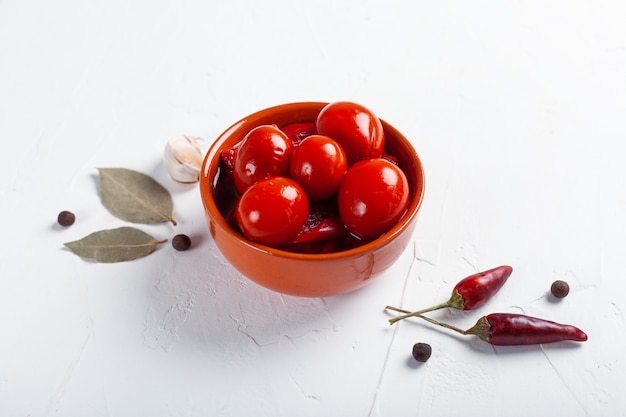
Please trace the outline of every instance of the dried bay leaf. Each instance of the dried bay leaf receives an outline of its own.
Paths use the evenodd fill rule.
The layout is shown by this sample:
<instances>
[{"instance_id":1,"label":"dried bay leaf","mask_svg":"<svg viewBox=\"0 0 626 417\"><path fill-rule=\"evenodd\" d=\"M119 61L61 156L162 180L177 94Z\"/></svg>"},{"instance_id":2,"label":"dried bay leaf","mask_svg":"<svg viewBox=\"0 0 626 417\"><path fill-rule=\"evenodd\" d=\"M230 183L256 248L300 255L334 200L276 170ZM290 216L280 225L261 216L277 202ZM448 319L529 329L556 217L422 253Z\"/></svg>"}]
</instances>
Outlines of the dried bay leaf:
<instances>
[{"instance_id":1,"label":"dried bay leaf","mask_svg":"<svg viewBox=\"0 0 626 417\"><path fill-rule=\"evenodd\" d=\"M134 223L153 224L170 221L175 226L177 222L172 218L173 202L171 195L163 186L147 175L133 170L122 168L98 168L100 180L100 195L102 203L113 215L123 220Z\"/></svg>"},{"instance_id":2,"label":"dried bay leaf","mask_svg":"<svg viewBox=\"0 0 626 417\"><path fill-rule=\"evenodd\" d=\"M114 229L101 230L90 234L76 241L64 243L64 245L77 255L84 258L93 259L102 263L111 263L128 261L146 256L154 251L159 244L166 242L166 240L158 240L146 233L138 229L126 226Z\"/></svg>"}]
</instances>

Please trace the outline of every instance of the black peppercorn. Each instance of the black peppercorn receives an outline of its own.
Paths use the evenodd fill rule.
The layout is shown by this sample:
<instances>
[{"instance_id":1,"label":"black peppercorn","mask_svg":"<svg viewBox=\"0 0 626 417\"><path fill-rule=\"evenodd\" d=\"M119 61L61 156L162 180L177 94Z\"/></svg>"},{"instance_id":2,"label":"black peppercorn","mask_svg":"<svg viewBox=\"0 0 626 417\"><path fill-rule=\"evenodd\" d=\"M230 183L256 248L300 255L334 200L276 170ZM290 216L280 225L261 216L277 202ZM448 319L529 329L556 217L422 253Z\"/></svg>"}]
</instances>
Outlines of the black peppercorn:
<instances>
[{"instance_id":1,"label":"black peppercorn","mask_svg":"<svg viewBox=\"0 0 626 417\"><path fill-rule=\"evenodd\" d=\"M557 298L563 298L567 296L569 292L569 286L567 282L561 280L557 280L552 283L551 288L552 289L550 289L553 296Z\"/></svg>"},{"instance_id":2,"label":"black peppercorn","mask_svg":"<svg viewBox=\"0 0 626 417\"><path fill-rule=\"evenodd\" d=\"M59 213L57 219L58 223L62 226L67 227L72 225L75 221L75 216L72 212L64 210Z\"/></svg>"},{"instance_id":3,"label":"black peppercorn","mask_svg":"<svg viewBox=\"0 0 626 417\"><path fill-rule=\"evenodd\" d=\"M430 357L432 352L432 348L428 343L416 343L413 347L412 351L412 355L414 359L420 362L426 362Z\"/></svg>"},{"instance_id":4,"label":"black peppercorn","mask_svg":"<svg viewBox=\"0 0 626 417\"><path fill-rule=\"evenodd\" d=\"M179 234L175 236L174 237L172 241L172 245L176 250L181 251L185 251L189 249L191 245L191 240L188 235L183 234Z\"/></svg>"}]
</instances>

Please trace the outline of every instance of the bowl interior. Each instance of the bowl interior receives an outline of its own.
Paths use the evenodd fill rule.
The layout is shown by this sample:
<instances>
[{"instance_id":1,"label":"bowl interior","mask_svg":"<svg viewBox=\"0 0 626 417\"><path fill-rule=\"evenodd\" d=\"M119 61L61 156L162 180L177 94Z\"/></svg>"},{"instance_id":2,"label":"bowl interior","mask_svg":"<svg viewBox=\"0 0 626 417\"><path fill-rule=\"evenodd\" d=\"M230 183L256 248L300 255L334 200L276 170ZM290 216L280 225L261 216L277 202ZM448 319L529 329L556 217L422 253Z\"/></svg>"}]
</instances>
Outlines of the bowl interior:
<instances>
[{"instance_id":1,"label":"bowl interior","mask_svg":"<svg viewBox=\"0 0 626 417\"><path fill-rule=\"evenodd\" d=\"M363 285L373 276L385 269L399 257L406 245L413 229L415 219L424 195L424 180L422 164L411 143L391 125L381 120L385 133L386 151L397 157L410 185L409 205L403 218L389 231L380 237L355 248L323 254L310 254L285 251L250 241L231 226L220 212L219 203L223 190L217 189L220 172L220 152L238 144L251 129L262 124L275 124L280 127L291 123L315 121L318 113L328 103L318 102L304 102L276 106L257 112L238 121L221 134L208 151L203 164L200 181L200 191L211 233L223 254L242 273L260 284L280 292L308 296L329 295L348 291ZM311 280L316 284L307 284L304 280ZM333 275L332 279L324 275Z\"/></svg>"},{"instance_id":2,"label":"bowl interior","mask_svg":"<svg viewBox=\"0 0 626 417\"><path fill-rule=\"evenodd\" d=\"M207 211L213 216L215 221L226 227L238 237L259 250L281 256L294 257L334 257L348 255L352 252L364 252L393 238L412 218L418 210L422 202L424 191L424 184L423 167L418 155L409 141L396 129L385 121L381 120L385 134L385 150L398 158L409 182L411 195L406 215L389 231L379 238L352 249L344 251L322 254L305 254L286 251L274 248L248 240L236 230L232 229L222 214L219 207L219 198L216 194L217 179L220 172L220 152L238 144L251 129L262 124L275 124L280 127L291 123L308 122L314 121L321 110L327 103L323 102L304 102L285 104L271 107L252 114L235 123L220 135L207 152L203 166L201 178L201 195Z\"/></svg>"}]
</instances>

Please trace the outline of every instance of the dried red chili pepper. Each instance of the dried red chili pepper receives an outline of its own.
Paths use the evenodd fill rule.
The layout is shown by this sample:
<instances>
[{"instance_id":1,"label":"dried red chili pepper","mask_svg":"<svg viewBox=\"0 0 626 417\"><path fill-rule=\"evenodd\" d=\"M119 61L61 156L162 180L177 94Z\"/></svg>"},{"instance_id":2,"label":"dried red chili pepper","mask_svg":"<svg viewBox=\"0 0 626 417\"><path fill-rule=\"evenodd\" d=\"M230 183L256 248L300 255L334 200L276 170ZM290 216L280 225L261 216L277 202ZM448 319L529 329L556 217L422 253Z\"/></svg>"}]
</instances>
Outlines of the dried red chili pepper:
<instances>
[{"instance_id":1,"label":"dried red chili pepper","mask_svg":"<svg viewBox=\"0 0 626 417\"><path fill-rule=\"evenodd\" d=\"M587 335L580 329L572 325L562 324L551 321L525 315L508 313L493 313L479 319L476 325L467 331L467 334L473 334L493 345L520 345L541 344L567 340L578 341L582 342L587 340Z\"/></svg>"},{"instance_id":2,"label":"dried red chili pepper","mask_svg":"<svg viewBox=\"0 0 626 417\"><path fill-rule=\"evenodd\" d=\"M467 310L475 309L485 304L504 284L512 272L512 267L505 265L469 276L460 281L455 287L453 292L459 293L462 297L460 309Z\"/></svg>"},{"instance_id":3,"label":"dried red chili pepper","mask_svg":"<svg viewBox=\"0 0 626 417\"><path fill-rule=\"evenodd\" d=\"M450 299L443 303L424 309L393 318L388 321L392 324L405 318L417 316L426 312L432 311L444 308L453 308L461 310L470 310L475 309L485 304L504 284L512 272L512 267L507 265L503 265L495 268L468 276L457 283L452 292ZM388 306L386 308L391 310L404 312L394 307Z\"/></svg>"},{"instance_id":4,"label":"dried red chili pepper","mask_svg":"<svg viewBox=\"0 0 626 417\"><path fill-rule=\"evenodd\" d=\"M582 342L587 340L587 334L573 325L563 324L543 319L520 314L508 313L493 313L486 316L481 317L474 326L467 330L463 330L453 326L422 315L416 315L429 322L455 331L465 335L475 335L493 345L529 345L549 343L568 340Z\"/></svg>"}]
</instances>

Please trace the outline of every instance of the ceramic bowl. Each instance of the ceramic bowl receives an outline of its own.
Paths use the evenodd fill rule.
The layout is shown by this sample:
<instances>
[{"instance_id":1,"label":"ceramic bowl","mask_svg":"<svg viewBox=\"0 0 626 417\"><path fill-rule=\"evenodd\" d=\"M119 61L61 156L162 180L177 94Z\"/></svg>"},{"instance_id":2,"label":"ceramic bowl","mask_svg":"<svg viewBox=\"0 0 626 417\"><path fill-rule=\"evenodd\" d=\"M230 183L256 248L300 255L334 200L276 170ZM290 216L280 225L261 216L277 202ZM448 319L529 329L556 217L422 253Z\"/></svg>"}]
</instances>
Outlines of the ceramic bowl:
<instances>
[{"instance_id":1,"label":"ceramic bowl","mask_svg":"<svg viewBox=\"0 0 626 417\"><path fill-rule=\"evenodd\" d=\"M275 124L279 127L290 123L315 121L317 114L328 103L318 102L302 102L280 105L262 110L245 117L234 124L221 134L212 145L205 156L200 177L200 191L210 232L217 246L225 258L244 276L266 288L285 294L307 297L321 297L342 294L363 287L390 267L402 254L412 237L418 213L424 194L424 179L423 166L411 143L394 127L382 120L385 134L385 147L388 152L399 158L410 185L410 199L406 214L393 228L380 237L358 247L337 252L320 254L304 254L280 250L250 241L229 224L218 208L221 195L217 188L217 178L220 172L220 154L222 150L230 148L240 142L249 130L261 124Z\"/></svg>"}]
</instances>

